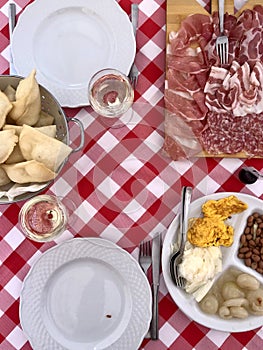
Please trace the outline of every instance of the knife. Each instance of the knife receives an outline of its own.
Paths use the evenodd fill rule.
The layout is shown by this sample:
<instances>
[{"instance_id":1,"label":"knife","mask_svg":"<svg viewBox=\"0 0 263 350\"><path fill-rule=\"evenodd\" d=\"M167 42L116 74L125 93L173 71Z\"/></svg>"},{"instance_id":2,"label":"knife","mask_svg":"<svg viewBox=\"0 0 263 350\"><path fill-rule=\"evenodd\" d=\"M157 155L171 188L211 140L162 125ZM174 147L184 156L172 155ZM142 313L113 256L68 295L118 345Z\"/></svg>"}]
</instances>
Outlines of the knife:
<instances>
[{"instance_id":1,"label":"knife","mask_svg":"<svg viewBox=\"0 0 263 350\"><path fill-rule=\"evenodd\" d=\"M13 61L12 53L11 48L11 44L13 31L15 27L16 21L16 4L14 3L10 3L9 6L9 29L10 47L10 64L9 71L10 75L12 75L16 74L16 72Z\"/></svg>"},{"instance_id":2,"label":"knife","mask_svg":"<svg viewBox=\"0 0 263 350\"><path fill-rule=\"evenodd\" d=\"M151 339L156 341L159 337L158 320L158 295L159 289L160 273L161 245L162 239L161 234L157 234L153 239L152 244L152 283L153 301L152 312L151 333Z\"/></svg>"}]
</instances>

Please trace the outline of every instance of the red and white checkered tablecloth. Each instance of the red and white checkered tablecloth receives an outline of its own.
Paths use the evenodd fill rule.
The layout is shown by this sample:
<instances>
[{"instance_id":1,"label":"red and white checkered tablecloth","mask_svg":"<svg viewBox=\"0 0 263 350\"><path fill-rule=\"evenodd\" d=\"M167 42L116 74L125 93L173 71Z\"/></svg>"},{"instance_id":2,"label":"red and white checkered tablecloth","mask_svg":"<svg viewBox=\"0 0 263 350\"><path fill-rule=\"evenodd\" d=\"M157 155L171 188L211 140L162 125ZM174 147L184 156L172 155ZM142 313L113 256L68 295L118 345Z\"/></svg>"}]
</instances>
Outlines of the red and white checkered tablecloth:
<instances>
[{"instance_id":1,"label":"red and white checkered tablecloth","mask_svg":"<svg viewBox=\"0 0 263 350\"><path fill-rule=\"evenodd\" d=\"M215 192L229 191L247 193L263 199L263 187L260 181L248 186L243 185L237 178L238 171L243 164L254 166L262 172L263 166L263 159L238 159L202 158L194 160L172 161L162 154L163 132L163 93L165 74L165 38L166 4L165 0L144 0L139 2L139 28L137 36L137 48L136 63L140 72L139 81L136 89L133 120L127 127L116 129L108 129L99 122L90 107L73 109L65 108L66 114L70 117L76 117L81 120L85 128L85 146L83 150L71 155L60 176L47 191L71 199L77 206L73 223L56 242L41 244L25 239L18 226L18 214L23 202L0 206L0 350L32 349L19 324L19 296L23 280L33 263L50 247L69 238L94 236L106 238L126 249L136 257L138 253L138 244L142 239L151 237L158 231L165 231L177 213L182 184L194 186L194 198ZM147 350L179 349L214 350L247 349L252 350L261 349L263 344L263 328L247 332L230 334L209 329L191 321L173 302L161 277L159 309L160 317L160 339L156 341L144 340L140 348ZM0 73L9 74L8 1L0 0ZM70 138L73 146L79 144L79 131L76 125L70 123ZM32 1L16 0L18 14ZM120 5L129 15L131 0L119 0ZM200 0L201 4L209 8L209 4ZM236 1L237 9L243 1Z\"/></svg>"}]
</instances>

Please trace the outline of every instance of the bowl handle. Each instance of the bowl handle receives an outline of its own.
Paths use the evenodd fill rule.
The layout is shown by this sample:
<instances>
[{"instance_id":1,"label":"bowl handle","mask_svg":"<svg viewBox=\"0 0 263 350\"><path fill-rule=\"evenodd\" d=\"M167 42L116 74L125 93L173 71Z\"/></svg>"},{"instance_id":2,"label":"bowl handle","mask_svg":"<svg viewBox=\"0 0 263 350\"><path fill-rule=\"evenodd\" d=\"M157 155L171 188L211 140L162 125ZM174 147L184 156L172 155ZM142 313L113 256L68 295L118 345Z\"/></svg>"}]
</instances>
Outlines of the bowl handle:
<instances>
[{"instance_id":1,"label":"bowl handle","mask_svg":"<svg viewBox=\"0 0 263 350\"><path fill-rule=\"evenodd\" d=\"M79 146L73 149L72 152L77 152L81 150L84 146L85 138L85 134L84 127L82 123L79 119L73 117L71 118L66 117L68 118L66 118L68 122L73 122L78 125L78 126L80 130L80 142Z\"/></svg>"}]
</instances>

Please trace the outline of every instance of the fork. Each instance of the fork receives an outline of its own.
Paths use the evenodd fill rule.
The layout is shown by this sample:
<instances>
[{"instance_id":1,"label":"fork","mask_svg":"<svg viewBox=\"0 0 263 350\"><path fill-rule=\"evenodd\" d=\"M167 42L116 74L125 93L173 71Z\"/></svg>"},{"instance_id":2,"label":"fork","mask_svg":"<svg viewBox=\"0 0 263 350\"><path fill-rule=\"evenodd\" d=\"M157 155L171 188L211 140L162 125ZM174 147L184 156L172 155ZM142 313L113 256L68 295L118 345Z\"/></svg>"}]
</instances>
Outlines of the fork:
<instances>
[{"instance_id":1,"label":"fork","mask_svg":"<svg viewBox=\"0 0 263 350\"><path fill-rule=\"evenodd\" d=\"M151 241L142 241L139 246L139 263L145 274L147 275L147 273L152 262L151 251Z\"/></svg>"},{"instance_id":2,"label":"fork","mask_svg":"<svg viewBox=\"0 0 263 350\"><path fill-rule=\"evenodd\" d=\"M224 0L218 0L219 16L219 24L220 34L217 38L216 43L216 51L218 56L219 56L221 64L223 64L223 65L228 63L228 57L229 45L228 38L224 33Z\"/></svg>"},{"instance_id":3,"label":"fork","mask_svg":"<svg viewBox=\"0 0 263 350\"><path fill-rule=\"evenodd\" d=\"M133 28L134 35L136 41L136 35L138 23L138 4L132 4L131 7L131 20ZM138 81L138 77L139 73L137 66L135 65L135 61L134 61L130 70L129 75L130 80L133 87L134 89L136 86Z\"/></svg>"},{"instance_id":4,"label":"fork","mask_svg":"<svg viewBox=\"0 0 263 350\"><path fill-rule=\"evenodd\" d=\"M148 271L152 263L152 256L151 241L147 240L149 241L142 241L139 246L139 263L146 276L147 276ZM151 335L150 328L145 336L145 338L151 338Z\"/></svg>"},{"instance_id":5,"label":"fork","mask_svg":"<svg viewBox=\"0 0 263 350\"><path fill-rule=\"evenodd\" d=\"M192 193L192 188L184 186L182 189L181 200L182 202L182 206L180 218L180 226L179 249L173 253L170 259L170 271L171 277L177 287L184 288L185 284L185 279L179 275L179 264L181 263L184 252L186 237L188 226L188 219L189 207L191 199Z\"/></svg>"}]
</instances>

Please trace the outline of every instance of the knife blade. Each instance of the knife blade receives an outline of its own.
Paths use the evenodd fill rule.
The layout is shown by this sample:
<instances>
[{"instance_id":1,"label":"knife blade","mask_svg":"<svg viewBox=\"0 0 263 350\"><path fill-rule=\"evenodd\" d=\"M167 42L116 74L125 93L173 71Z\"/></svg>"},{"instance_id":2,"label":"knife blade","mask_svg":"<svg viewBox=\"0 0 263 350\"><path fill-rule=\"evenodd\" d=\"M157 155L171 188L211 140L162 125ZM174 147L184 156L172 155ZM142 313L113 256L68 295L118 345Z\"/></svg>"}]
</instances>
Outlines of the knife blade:
<instances>
[{"instance_id":1,"label":"knife blade","mask_svg":"<svg viewBox=\"0 0 263 350\"><path fill-rule=\"evenodd\" d=\"M160 273L161 263L160 265L161 255L161 251L162 239L161 234L157 234L153 239L152 244L152 286L153 300L152 311L151 334L151 339L156 341L159 337L158 311L158 303L159 289Z\"/></svg>"}]
</instances>

